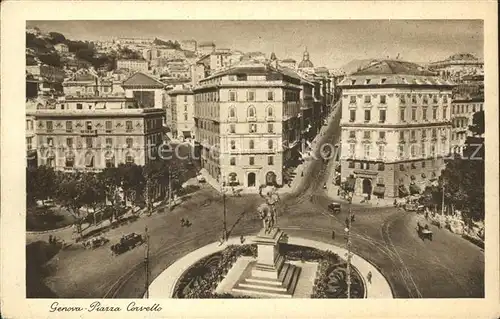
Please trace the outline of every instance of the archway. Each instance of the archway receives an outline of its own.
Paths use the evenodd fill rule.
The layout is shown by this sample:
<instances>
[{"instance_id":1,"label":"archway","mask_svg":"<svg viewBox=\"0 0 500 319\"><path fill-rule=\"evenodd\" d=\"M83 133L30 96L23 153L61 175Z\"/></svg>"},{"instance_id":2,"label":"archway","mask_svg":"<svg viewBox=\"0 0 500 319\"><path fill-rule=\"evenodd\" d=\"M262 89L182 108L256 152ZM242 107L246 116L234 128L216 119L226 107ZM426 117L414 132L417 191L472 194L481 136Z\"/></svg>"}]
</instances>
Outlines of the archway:
<instances>
[{"instance_id":1,"label":"archway","mask_svg":"<svg viewBox=\"0 0 500 319\"><path fill-rule=\"evenodd\" d=\"M250 172L247 177L248 183L247 182L248 187L255 187L256 181L256 174L252 172Z\"/></svg>"},{"instance_id":2,"label":"archway","mask_svg":"<svg viewBox=\"0 0 500 319\"><path fill-rule=\"evenodd\" d=\"M268 185L272 186L276 185L276 174L273 172L268 172L266 175L266 185Z\"/></svg>"},{"instance_id":3,"label":"archway","mask_svg":"<svg viewBox=\"0 0 500 319\"><path fill-rule=\"evenodd\" d=\"M363 194L367 194L369 199L371 198L372 188L372 183L370 179L366 178L364 179L363 180L362 186L363 192Z\"/></svg>"}]
</instances>

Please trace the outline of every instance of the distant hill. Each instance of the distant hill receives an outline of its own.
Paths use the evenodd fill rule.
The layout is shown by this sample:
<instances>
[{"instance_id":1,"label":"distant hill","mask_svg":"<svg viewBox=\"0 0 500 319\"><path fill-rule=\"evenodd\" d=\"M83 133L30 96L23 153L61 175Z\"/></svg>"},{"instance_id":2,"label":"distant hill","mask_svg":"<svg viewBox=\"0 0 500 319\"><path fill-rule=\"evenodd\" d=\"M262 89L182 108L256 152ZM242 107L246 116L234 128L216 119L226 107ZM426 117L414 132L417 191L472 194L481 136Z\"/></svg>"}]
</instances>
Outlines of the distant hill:
<instances>
[{"instance_id":1,"label":"distant hill","mask_svg":"<svg viewBox=\"0 0 500 319\"><path fill-rule=\"evenodd\" d=\"M176 41L174 41L174 42L170 40L166 41L160 40L162 39L155 38L154 42L153 40L153 45L164 46L165 46L170 49L173 49L180 50L181 48L180 44Z\"/></svg>"}]
</instances>

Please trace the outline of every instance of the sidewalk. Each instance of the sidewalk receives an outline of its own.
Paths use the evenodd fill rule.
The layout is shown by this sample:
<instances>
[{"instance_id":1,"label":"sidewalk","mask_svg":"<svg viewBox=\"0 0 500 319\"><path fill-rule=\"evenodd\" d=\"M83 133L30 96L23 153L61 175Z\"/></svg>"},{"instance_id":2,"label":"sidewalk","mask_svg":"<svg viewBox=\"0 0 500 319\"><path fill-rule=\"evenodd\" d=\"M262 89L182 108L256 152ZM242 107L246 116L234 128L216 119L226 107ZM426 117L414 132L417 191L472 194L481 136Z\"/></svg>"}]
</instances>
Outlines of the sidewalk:
<instances>
[{"instance_id":1,"label":"sidewalk","mask_svg":"<svg viewBox=\"0 0 500 319\"><path fill-rule=\"evenodd\" d=\"M229 245L241 245L239 237L230 237L227 242L221 245L217 242L207 245L188 254L175 262L152 281L149 287L149 298L172 298L176 283L185 271L195 263L204 257L223 250ZM389 284L383 275L370 263L361 257L353 254L351 260L351 264L361 273L366 289L366 298L388 298L392 299L393 295ZM347 255L347 250L330 244L298 237L289 237L288 242L290 244L311 247L318 249L332 251L344 259ZM371 283L368 283L365 278L370 271L372 275ZM254 236L245 237L245 242L253 242Z\"/></svg>"}]
</instances>

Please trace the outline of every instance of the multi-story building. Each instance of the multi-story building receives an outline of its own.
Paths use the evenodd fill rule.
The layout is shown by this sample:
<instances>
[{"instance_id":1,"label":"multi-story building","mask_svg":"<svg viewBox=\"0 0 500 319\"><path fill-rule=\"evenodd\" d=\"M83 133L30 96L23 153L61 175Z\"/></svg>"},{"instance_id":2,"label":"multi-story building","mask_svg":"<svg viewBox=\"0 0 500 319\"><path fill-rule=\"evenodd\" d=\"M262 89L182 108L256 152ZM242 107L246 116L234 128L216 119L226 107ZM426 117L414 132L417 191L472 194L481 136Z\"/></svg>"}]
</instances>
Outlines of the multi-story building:
<instances>
[{"instance_id":1,"label":"multi-story building","mask_svg":"<svg viewBox=\"0 0 500 319\"><path fill-rule=\"evenodd\" d=\"M195 63L190 66L190 72L191 72L190 76L191 80L191 84L194 86L198 84L201 79L205 78L205 67L203 64L199 63Z\"/></svg>"},{"instance_id":2,"label":"multi-story building","mask_svg":"<svg viewBox=\"0 0 500 319\"><path fill-rule=\"evenodd\" d=\"M180 87L167 92L171 98L170 109L172 113L170 117L170 122L166 124L171 128L172 134L175 138L189 139L195 137L194 120L194 97L193 92L191 89Z\"/></svg>"},{"instance_id":3,"label":"multi-story building","mask_svg":"<svg viewBox=\"0 0 500 319\"><path fill-rule=\"evenodd\" d=\"M138 165L144 165L154 156L158 145L163 141L163 119L165 115L163 110L139 108L135 99L123 97L95 97L68 97L60 102L53 108L40 108L27 110L27 120L35 120L37 155L38 165L47 165L59 170L70 171L79 170L98 171L106 167L117 165L121 163L134 163ZM31 124L27 123L30 129Z\"/></svg>"},{"instance_id":4,"label":"multi-story building","mask_svg":"<svg viewBox=\"0 0 500 319\"><path fill-rule=\"evenodd\" d=\"M69 51L69 49L67 45L63 43L59 43L59 44L54 45L54 49L58 52L61 53L65 54L63 53L68 53Z\"/></svg>"},{"instance_id":5,"label":"multi-story building","mask_svg":"<svg viewBox=\"0 0 500 319\"><path fill-rule=\"evenodd\" d=\"M296 60L289 58L278 61L280 62L279 63L279 64L284 67L287 67L293 70L296 69Z\"/></svg>"},{"instance_id":6,"label":"multi-story building","mask_svg":"<svg viewBox=\"0 0 500 319\"><path fill-rule=\"evenodd\" d=\"M441 77L443 78L452 80L456 83L460 83L462 78L466 75L470 75L483 74L484 62L480 60L472 54L468 53L462 53L458 54L455 54L442 61L433 62L429 64L429 69L438 72Z\"/></svg>"},{"instance_id":7,"label":"multi-story building","mask_svg":"<svg viewBox=\"0 0 500 319\"><path fill-rule=\"evenodd\" d=\"M91 96L97 95L104 96L111 95L116 92L113 91L113 80L100 77L95 74L88 72L85 73L76 73L71 77L66 79L63 83L63 90L65 95L76 96L92 95Z\"/></svg>"},{"instance_id":8,"label":"multi-story building","mask_svg":"<svg viewBox=\"0 0 500 319\"><path fill-rule=\"evenodd\" d=\"M195 52L197 51L197 42L194 40L184 40L180 43L182 51L183 50L185 50Z\"/></svg>"},{"instance_id":9,"label":"multi-story building","mask_svg":"<svg viewBox=\"0 0 500 319\"><path fill-rule=\"evenodd\" d=\"M239 185L250 188L256 188L263 184L281 185L283 169L287 167L298 149L300 137L300 104L301 78L293 72L278 69L269 65L254 62L252 63L240 64L201 80L198 86L194 89L195 105L194 119L196 130L196 141L201 150L201 165L215 178L230 185Z\"/></svg>"},{"instance_id":10,"label":"multi-story building","mask_svg":"<svg viewBox=\"0 0 500 319\"><path fill-rule=\"evenodd\" d=\"M49 95L54 93L61 92L62 94L62 83L64 79L65 73L63 69L57 67L41 64L35 65L26 65L26 73L30 76L31 80L35 81L38 85L38 95Z\"/></svg>"},{"instance_id":11,"label":"multi-story building","mask_svg":"<svg viewBox=\"0 0 500 319\"><path fill-rule=\"evenodd\" d=\"M122 83L122 86L125 92L125 97L134 98L138 101L140 107L145 108L153 108L164 109L167 102L167 98L165 88L165 84L154 78L144 73L139 72L134 74Z\"/></svg>"},{"instance_id":12,"label":"multi-story building","mask_svg":"<svg viewBox=\"0 0 500 319\"><path fill-rule=\"evenodd\" d=\"M148 72L149 67L148 66L148 61L144 60L132 59L120 59L116 61L117 65L116 69L126 69L130 71L141 72Z\"/></svg>"},{"instance_id":13,"label":"multi-story building","mask_svg":"<svg viewBox=\"0 0 500 319\"><path fill-rule=\"evenodd\" d=\"M215 43L211 42L199 42L197 48L197 52L202 55L206 55L211 53L215 51L216 47Z\"/></svg>"},{"instance_id":14,"label":"multi-story building","mask_svg":"<svg viewBox=\"0 0 500 319\"><path fill-rule=\"evenodd\" d=\"M208 72L208 74L213 74L232 65L233 61L231 52L221 51L216 51L209 54L202 56L197 62L197 64L203 64Z\"/></svg>"},{"instance_id":15,"label":"multi-story building","mask_svg":"<svg viewBox=\"0 0 500 319\"><path fill-rule=\"evenodd\" d=\"M341 175L344 180L354 184L355 193L389 197L394 197L406 192L417 192L436 179L444 165L443 156L449 155L451 134L451 95L453 84L438 77L416 64L397 60L380 60L346 77L338 86L342 88L341 151Z\"/></svg>"},{"instance_id":16,"label":"multi-story building","mask_svg":"<svg viewBox=\"0 0 500 319\"><path fill-rule=\"evenodd\" d=\"M36 131L35 118L32 114L27 114L26 117L25 137L26 145L26 149L27 167L37 167L37 158L36 135ZM26 102L26 111L32 113L37 109L37 105L41 103L36 99L28 99Z\"/></svg>"},{"instance_id":17,"label":"multi-story building","mask_svg":"<svg viewBox=\"0 0 500 319\"><path fill-rule=\"evenodd\" d=\"M477 112L483 111L484 100L484 96L477 96L475 97L465 97L460 99L456 99L452 101L451 111L452 131L451 145L455 153L462 155L467 137L471 136L472 134L469 130L469 126L473 124L473 115Z\"/></svg>"}]
</instances>

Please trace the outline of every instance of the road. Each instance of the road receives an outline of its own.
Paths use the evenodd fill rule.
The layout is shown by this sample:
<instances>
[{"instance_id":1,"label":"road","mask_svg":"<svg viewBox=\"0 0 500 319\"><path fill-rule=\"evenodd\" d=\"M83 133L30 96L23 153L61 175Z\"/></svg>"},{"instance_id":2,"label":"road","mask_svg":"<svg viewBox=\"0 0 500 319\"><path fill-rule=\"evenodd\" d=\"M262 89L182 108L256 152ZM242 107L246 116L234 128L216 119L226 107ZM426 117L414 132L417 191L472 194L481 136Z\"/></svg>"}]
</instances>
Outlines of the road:
<instances>
[{"instance_id":1,"label":"road","mask_svg":"<svg viewBox=\"0 0 500 319\"><path fill-rule=\"evenodd\" d=\"M484 254L481 249L448 231L431 227L435 234L432 242L419 240L415 230L415 214L401 212L394 208L369 207L352 204L354 215L352 246L355 253L370 261L387 277L396 298L480 298L484 297ZM140 298L145 290L144 249L140 247L116 257L111 256L107 247L94 250L75 249L62 251L48 263L45 283L58 297L75 298ZM222 200L220 195L208 186L204 186L188 200L171 212L157 214L111 231L108 236L113 240L124 234L134 231L141 232L147 225L150 235L150 260L151 280L176 260L187 253L219 239L222 233ZM342 212L337 216L331 218L326 207L330 201L322 189L327 164L320 160L313 160L308 166L297 193L282 197L279 209L279 225L291 236L296 236L333 243L339 246L345 246L343 231L344 223L349 207L347 203L342 203ZM261 223L255 212L255 208L262 200L256 195L245 195L241 197L227 197L227 218L231 236L253 235L260 229ZM318 143L335 143L340 131L334 120ZM180 217L190 219L192 227L180 227ZM331 239L332 229L336 232L335 240Z\"/></svg>"}]
</instances>

